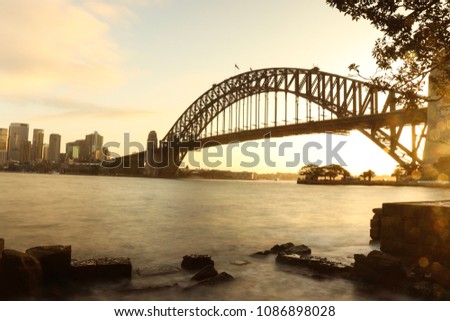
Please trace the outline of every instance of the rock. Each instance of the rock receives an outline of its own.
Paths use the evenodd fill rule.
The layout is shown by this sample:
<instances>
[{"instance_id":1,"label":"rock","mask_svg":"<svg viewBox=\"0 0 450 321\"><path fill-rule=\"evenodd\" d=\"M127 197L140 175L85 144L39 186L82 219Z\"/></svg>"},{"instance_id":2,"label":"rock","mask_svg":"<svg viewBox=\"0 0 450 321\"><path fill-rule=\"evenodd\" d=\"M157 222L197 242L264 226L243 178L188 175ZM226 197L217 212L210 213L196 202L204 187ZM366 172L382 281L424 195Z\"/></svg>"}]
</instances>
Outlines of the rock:
<instances>
[{"instance_id":1,"label":"rock","mask_svg":"<svg viewBox=\"0 0 450 321\"><path fill-rule=\"evenodd\" d=\"M4 239L2 238L0 238L0 260L2 257L2 253L4 249L5 243Z\"/></svg>"},{"instance_id":2,"label":"rock","mask_svg":"<svg viewBox=\"0 0 450 321\"><path fill-rule=\"evenodd\" d=\"M427 300L449 300L449 293L444 290L440 285L436 284L426 281L420 281L414 283L410 285L409 290L410 294L420 297Z\"/></svg>"},{"instance_id":3,"label":"rock","mask_svg":"<svg viewBox=\"0 0 450 321\"><path fill-rule=\"evenodd\" d=\"M135 288L120 289L118 292L125 294L143 293L148 292L154 292L169 289L176 287L180 286L179 285L178 283L174 283L174 284L153 285L143 287Z\"/></svg>"},{"instance_id":4,"label":"rock","mask_svg":"<svg viewBox=\"0 0 450 321\"><path fill-rule=\"evenodd\" d=\"M210 265L203 268L191 278L192 280L201 281L214 277L218 275L218 274L217 270L212 266Z\"/></svg>"},{"instance_id":5,"label":"rock","mask_svg":"<svg viewBox=\"0 0 450 321\"><path fill-rule=\"evenodd\" d=\"M129 258L103 258L99 259L79 260L73 260L71 263L71 277L72 281L83 283L108 282L122 281L125 279L130 279L132 272L132 266Z\"/></svg>"},{"instance_id":6,"label":"rock","mask_svg":"<svg viewBox=\"0 0 450 321\"><path fill-rule=\"evenodd\" d=\"M52 246L41 246L28 249L26 253L36 258L40 263L42 267L43 275L44 279L44 283L48 284L55 283L60 283L68 277L70 271L71 255L71 246L57 245Z\"/></svg>"},{"instance_id":7,"label":"rock","mask_svg":"<svg viewBox=\"0 0 450 321\"><path fill-rule=\"evenodd\" d=\"M230 264L237 265L237 266L241 266L245 265L250 264L250 262L246 260L237 260L230 262Z\"/></svg>"},{"instance_id":8,"label":"rock","mask_svg":"<svg viewBox=\"0 0 450 321\"><path fill-rule=\"evenodd\" d=\"M350 266L335 262L330 261L325 258L317 257L304 257L303 255L295 254L291 254L281 253L277 256L276 261L277 263L293 265L304 267L323 274L342 277L348 277L352 270Z\"/></svg>"},{"instance_id":9,"label":"rock","mask_svg":"<svg viewBox=\"0 0 450 321\"><path fill-rule=\"evenodd\" d=\"M192 286L186 288L183 290L189 290L195 288L199 286L213 286L227 282L233 281L235 279L231 275L225 272L221 272L221 273L214 277L201 281L198 283Z\"/></svg>"},{"instance_id":10,"label":"rock","mask_svg":"<svg viewBox=\"0 0 450 321\"><path fill-rule=\"evenodd\" d=\"M380 229L378 228L371 228L370 231L370 237L372 241L379 241L380 239Z\"/></svg>"},{"instance_id":11,"label":"rock","mask_svg":"<svg viewBox=\"0 0 450 321\"><path fill-rule=\"evenodd\" d=\"M38 260L32 256L15 250L4 250L0 264L0 300L12 300L35 299L40 295L43 278L41 265Z\"/></svg>"},{"instance_id":12,"label":"rock","mask_svg":"<svg viewBox=\"0 0 450 321\"><path fill-rule=\"evenodd\" d=\"M279 245L277 244L273 246L270 250L270 253L277 254L278 254L287 250L294 246L294 244L290 242Z\"/></svg>"},{"instance_id":13,"label":"rock","mask_svg":"<svg viewBox=\"0 0 450 321\"><path fill-rule=\"evenodd\" d=\"M390 285L399 283L405 280L406 276L406 272L402 265L402 263L400 259L389 254L379 251L372 251L367 256L360 254L355 254L354 272L356 276L368 282L379 283Z\"/></svg>"},{"instance_id":14,"label":"rock","mask_svg":"<svg viewBox=\"0 0 450 321\"><path fill-rule=\"evenodd\" d=\"M308 246L304 245L299 245L297 246L293 246L289 248L284 252L287 254L297 254L301 256L311 255L311 250Z\"/></svg>"},{"instance_id":15,"label":"rock","mask_svg":"<svg viewBox=\"0 0 450 321\"><path fill-rule=\"evenodd\" d=\"M374 215L370 222L370 235L371 239L375 241L379 241L381 236L381 232L380 234L381 228L381 215L382 209L376 208L377 209L373 209ZM380 210L381 212L377 211Z\"/></svg>"},{"instance_id":16,"label":"rock","mask_svg":"<svg viewBox=\"0 0 450 321\"><path fill-rule=\"evenodd\" d=\"M373 208L372 211L375 215L377 215L381 216L383 212L383 209L381 208Z\"/></svg>"},{"instance_id":17,"label":"rock","mask_svg":"<svg viewBox=\"0 0 450 321\"><path fill-rule=\"evenodd\" d=\"M214 262L209 255L198 255L192 254L194 255L188 255L184 256L181 265L182 268L186 270L198 270L210 265L214 267Z\"/></svg>"},{"instance_id":18,"label":"rock","mask_svg":"<svg viewBox=\"0 0 450 321\"><path fill-rule=\"evenodd\" d=\"M161 264L159 265L152 265L147 267L141 268L136 269L136 274L142 277L151 276L161 275L168 274L172 274L180 272L182 270L178 267L169 265Z\"/></svg>"},{"instance_id":19,"label":"rock","mask_svg":"<svg viewBox=\"0 0 450 321\"><path fill-rule=\"evenodd\" d=\"M259 251L252 254L249 256L255 257L259 257L266 256L270 254L272 254L270 250L267 250L263 251Z\"/></svg>"},{"instance_id":20,"label":"rock","mask_svg":"<svg viewBox=\"0 0 450 321\"><path fill-rule=\"evenodd\" d=\"M433 262L431 265L431 279L438 284L444 287L445 288L450 288L450 269L444 266L438 262Z\"/></svg>"}]
</instances>

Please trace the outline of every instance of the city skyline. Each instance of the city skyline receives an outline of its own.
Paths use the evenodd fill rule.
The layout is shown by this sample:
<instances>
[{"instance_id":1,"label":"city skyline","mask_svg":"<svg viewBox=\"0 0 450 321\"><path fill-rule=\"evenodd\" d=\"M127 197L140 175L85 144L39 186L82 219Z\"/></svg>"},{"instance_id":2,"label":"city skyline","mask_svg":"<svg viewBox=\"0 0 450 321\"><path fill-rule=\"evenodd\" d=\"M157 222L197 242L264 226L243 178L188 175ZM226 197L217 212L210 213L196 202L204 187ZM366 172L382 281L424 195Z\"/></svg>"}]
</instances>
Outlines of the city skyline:
<instances>
[{"instance_id":1,"label":"city skyline","mask_svg":"<svg viewBox=\"0 0 450 321\"><path fill-rule=\"evenodd\" d=\"M90 134L85 135L85 139L78 140L66 143L63 154L61 151L61 135L56 133L52 133L48 135L48 141L46 142L44 129L33 128L32 140L29 139L30 125L26 123L11 123L8 128L0 128L0 165L5 165L9 163L27 163L38 164L44 161L52 163L59 163L63 161L62 155L67 158L68 151L69 146L76 146L77 158L78 161L78 152L83 157L79 160L86 161L98 161L103 159L102 149L103 143L103 137L96 131ZM73 150L70 151L72 156Z\"/></svg>"},{"instance_id":2,"label":"city skyline","mask_svg":"<svg viewBox=\"0 0 450 321\"><path fill-rule=\"evenodd\" d=\"M2 36L4 40L14 44L0 58L0 69L8 79L1 75L0 107L6 123L17 121L29 123L48 132L61 134L61 145L77 140L80 133L98 130L110 141L123 142L125 133L129 133L131 140L145 145L148 133L154 129L161 138L185 109L214 83L252 69L282 66L310 68L317 66L322 70L348 76L347 66L352 63L360 64L362 74L371 75L376 69L370 52L379 33L365 21L356 22L327 6L325 2L285 1L274 3L270 1L250 1L243 3L197 1L189 4L179 1L59 1L55 2L42 1L38 4L19 1L7 5L2 3L0 27L13 25L35 13L24 26ZM343 150L350 172L358 173L370 167L380 174L390 174L396 163L378 147L357 132L351 132ZM299 146L309 141L323 141L323 134L287 138ZM293 170L284 168L272 169L262 167L254 169L258 172ZM31 39L41 39L39 44ZM258 15L253 14L258 7Z\"/></svg>"}]
</instances>

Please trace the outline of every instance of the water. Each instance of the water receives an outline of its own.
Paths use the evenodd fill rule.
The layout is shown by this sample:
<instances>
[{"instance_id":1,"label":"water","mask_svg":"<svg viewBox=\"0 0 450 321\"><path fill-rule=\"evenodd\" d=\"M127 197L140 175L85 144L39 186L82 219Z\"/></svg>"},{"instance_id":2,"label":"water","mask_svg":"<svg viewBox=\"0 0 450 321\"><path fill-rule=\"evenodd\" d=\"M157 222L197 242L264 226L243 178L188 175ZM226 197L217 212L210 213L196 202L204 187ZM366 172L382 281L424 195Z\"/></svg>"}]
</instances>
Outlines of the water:
<instances>
[{"instance_id":1,"label":"water","mask_svg":"<svg viewBox=\"0 0 450 321\"><path fill-rule=\"evenodd\" d=\"M22 250L38 245L71 244L73 257L82 258L113 256L125 256L131 258L134 269L161 264L179 266L183 255L195 253L212 255L219 272L226 271L237 279L233 282L214 287L203 287L184 292L180 288L189 285L187 272L161 276L134 277L131 286L138 288L177 283L181 286L155 291L118 292L112 287L101 287L79 299L149 300L342 300L409 299L395 294L375 292L345 280L317 280L304 275L308 272L292 267L275 265L273 255L262 259L249 257L250 253L271 248L274 244L288 242L309 245L313 254L352 264L354 252L366 254L372 249L369 245L369 221L372 216L371 208L382 206L382 202L450 199L450 190L418 187L356 186L316 186L298 185L293 182L199 180L190 179L181 180L0 173L0 237L5 238L7 247ZM236 260L247 260L251 263L240 267L229 263Z\"/></svg>"}]
</instances>

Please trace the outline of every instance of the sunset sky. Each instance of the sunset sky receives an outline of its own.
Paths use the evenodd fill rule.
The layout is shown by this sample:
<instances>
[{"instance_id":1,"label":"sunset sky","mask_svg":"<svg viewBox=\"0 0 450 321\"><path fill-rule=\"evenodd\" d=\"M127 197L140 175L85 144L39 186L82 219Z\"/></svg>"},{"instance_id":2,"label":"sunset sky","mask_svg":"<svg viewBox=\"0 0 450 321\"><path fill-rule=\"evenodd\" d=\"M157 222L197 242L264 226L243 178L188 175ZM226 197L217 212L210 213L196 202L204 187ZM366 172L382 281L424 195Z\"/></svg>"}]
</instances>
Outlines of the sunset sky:
<instances>
[{"instance_id":1,"label":"sunset sky","mask_svg":"<svg viewBox=\"0 0 450 321\"><path fill-rule=\"evenodd\" d=\"M286 67L311 68L318 65L321 70L348 76L348 65L355 63L361 66L361 72L369 76L376 70L370 52L379 33L366 21L355 21L326 5L325 1L291 0L226 0L119 0L115 1L65 0L0 0L0 39L2 46L0 53L0 127L8 128L11 122L30 123L30 134L34 128L44 128L46 144L50 133L62 134L63 151L67 142L82 138L87 134L97 131L108 141L123 142L124 133L129 133L131 139L145 144L149 130L156 130L161 139L183 111L212 85L236 74L235 63L243 73L251 68ZM391 173L395 165L394 161L370 141L358 133L353 133L349 136L336 136L336 141L346 140L342 155L352 173L357 174L371 167L377 174ZM322 135L285 138L300 144L312 140L324 140ZM283 161L278 168L258 167L254 171L296 171L282 167ZM238 163L232 169L239 169Z\"/></svg>"}]
</instances>

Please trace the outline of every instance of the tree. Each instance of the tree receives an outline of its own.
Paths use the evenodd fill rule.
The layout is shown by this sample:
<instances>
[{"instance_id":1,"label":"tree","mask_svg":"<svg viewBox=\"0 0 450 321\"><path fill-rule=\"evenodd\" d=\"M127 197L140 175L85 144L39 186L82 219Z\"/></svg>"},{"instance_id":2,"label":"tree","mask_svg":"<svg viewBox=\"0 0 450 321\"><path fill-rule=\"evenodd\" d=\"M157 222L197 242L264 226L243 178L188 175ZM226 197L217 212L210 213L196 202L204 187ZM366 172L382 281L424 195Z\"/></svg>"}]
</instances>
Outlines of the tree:
<instances>
[{"instance_id":1,"label":"tree","mask_svg":"<svg viewBox=\"0 0 450 321\"><path fill-rule=\"evenodd\" d=\"M383 36L377 40L372 51L373 56L379 68L379 72L370 77L366 77L371 84L384 91L392 90L399 93L398 102L408 108L418 108L426 101L442 98L445 93L445 86L450 82L450 2L446 0L423 0L419 1L409 0L400 1L396 0L370 1L344 0L326 0L328 5L342 12L351 16L353 20L366 19L376 28L382 32ZM417 95L423 88L426 77L433 71L431 77L436 85L435 90L437 97L418 98ZM357 64L350 64L349 69L360 75Z\"/></svg>"},{"instance_id":2,"label":"tree","mask_svg":"<svg viewBox=\"0 0 450 321\"><path fill-rule=\"evenodd\" d=\"M365 181L367 177L369 182L373 179L372 178L376 176L375 172L370 169L369 170L364 172L359 176L362 177L364 180Z\"/></svg>"},{"instance_id":3,"label":"tree","mask_svg":"<svg viewBox=\"0 0 450 321\"><path fill-rule=\"evenodd\" d=\"M304 176L306 180L310 180L317 181L321 177L325 177L325 181L328 178L334 181L337 176L341 175L345 178L351 175L348 171L341 166L337 164L332 164L320 167L314 164L309 164L302 167L299 172L299 175Z\"/></svg>"},{"instance_id":4,"label":"tree","mask_svg":"<svg viewBox=\"0 0 450 321\"><path fill-rule=\"evenodd\" d=\"M391 175L393 177L395 177L397 182L399 181L401 177L407 177L408 175L408 173L404 166L400 165L397 165L395 169Z\"/></svg>"},{"instance_id":5,"label":"tree","mask_svg":"<svg viewBox=\"0 0 450 321\"><path fill-rule=\"evenodd\" d=\"M324 176L326 176L330 178L330 180L334 180L337 176L342 175L344 180L351 175L350 174L345 168L344 169L341 165L335 164L331 164L323 167L324 172Z\"/></svg>"},{"instance_id":6,"label":"tree","mask_svg":"<svg viewBox=\"0 0 450 321\"><path fill-rule=\"evenodd\" d=\"M299 172L299 175L304 176L305 176L306 180L310 180L317 181L320 176L322 176L322 172L323 172L322 168L317 165L313 164L309 164L302 167Z\"/></svg>"}]
</instances>

